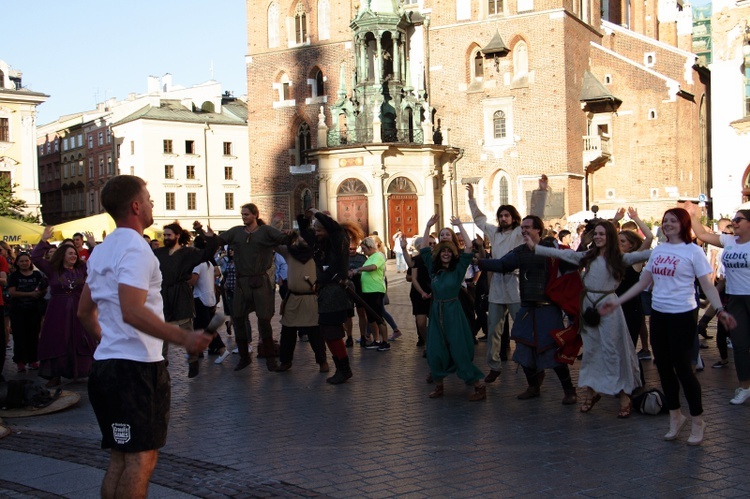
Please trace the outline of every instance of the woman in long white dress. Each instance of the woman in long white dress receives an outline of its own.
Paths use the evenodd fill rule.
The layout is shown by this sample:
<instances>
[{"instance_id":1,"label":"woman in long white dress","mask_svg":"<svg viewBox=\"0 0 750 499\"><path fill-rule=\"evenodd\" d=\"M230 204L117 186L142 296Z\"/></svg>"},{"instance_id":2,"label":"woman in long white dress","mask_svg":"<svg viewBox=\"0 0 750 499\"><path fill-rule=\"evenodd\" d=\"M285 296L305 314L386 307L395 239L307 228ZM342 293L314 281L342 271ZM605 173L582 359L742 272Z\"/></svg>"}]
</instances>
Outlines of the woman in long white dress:
<instances>
[{"instance_id":1,"label":"woman in long white dress","mask_svg":"<svg viewBox=\"0 0 750 499\"><path fill-rule=\"evenodd\" d=\"M599 318L597 313L592 318L584 311L589 310L596 311L597 306L616 297L615 292L625 273L626 267L640 261L648 260L650 250L630 253L623 255L619 248L617 232L613 224L605 220L596 223L593 233L593 247L585 252L536 246L530 240L525 243L539 255L558 258L579 266L582 270L582 279L585 290L581 309L582 313L581 330L584 352L579 371L579 386L587 390L579 411L588 413L600 399L602 394L619 396L620 404L618 418L629 418L631 408L630 394L641 385L637 358L621 308L609 316Z\"/></svg>"}]
</instances>

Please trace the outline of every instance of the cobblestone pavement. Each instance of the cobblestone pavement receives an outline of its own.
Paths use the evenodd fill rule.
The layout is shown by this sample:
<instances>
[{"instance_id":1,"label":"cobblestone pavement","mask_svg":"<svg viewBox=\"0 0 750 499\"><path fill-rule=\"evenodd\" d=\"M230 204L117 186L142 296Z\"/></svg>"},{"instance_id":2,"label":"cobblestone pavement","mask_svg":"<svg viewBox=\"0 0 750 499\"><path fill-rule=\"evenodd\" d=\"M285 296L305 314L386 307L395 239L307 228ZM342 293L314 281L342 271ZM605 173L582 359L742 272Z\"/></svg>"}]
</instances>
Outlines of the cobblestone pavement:
<instances>
[{"instance_id":1,"label":"cobblestone pavement","mask_svg":"<svg viewBox=\"0 0 750 499\"><path fill-rule=\"evenodd\" d=\"M710 369L719 356L714 346L702 351L707 369L699 374L708 426L702 447L687 447L688 428L676 442L664 442L661 437L668 430L668 417L633 414L629 420L616 419L618 400L607 396L588 414L580 413L576 406L561 406L562 392L555 376L547 376L540 398L520 402L515 396L525 388L524 374L510 361L498 381L489 386L486 402L467 402L470 390L455 377L446 379L444 398L428 400L427 367L416 340L408 299L408 286L389 260L390 310L404 334L387 353L350 348L354 378L342 386L330 386L318 371L308 343L298 342L293 369L284 373L267 373L264 360L255 360L247 370L232 372L238 356L232 355L221 365L214 365L212 356L202 361L200 376L188 381L184 357L174 348L170 355L173 392L169 437L153 476L150 497L500 497L692 497L696 496L747 497L750 493L749 431L750 406L733 406L728 403L737 385L734 369ZM48 478L48 460L95 471L90 481L98 481L107 463L107 454L99 448L99 432L83 384L70 383L67 388L83 394L78 406L52 415L5 420L15 433L0 441L0 462L26 457L25 466L0 465L0 497L94 497L97 483L89 484L86 494L74 493ZM656 386L658 381L652 362L646 361L647 385ZM486 372L484 343L478 344L475 357L477 365ZM19 377L8 368L6 376ZM273 322L278 336L278 320Z\"/></svg>"}]
</instances>

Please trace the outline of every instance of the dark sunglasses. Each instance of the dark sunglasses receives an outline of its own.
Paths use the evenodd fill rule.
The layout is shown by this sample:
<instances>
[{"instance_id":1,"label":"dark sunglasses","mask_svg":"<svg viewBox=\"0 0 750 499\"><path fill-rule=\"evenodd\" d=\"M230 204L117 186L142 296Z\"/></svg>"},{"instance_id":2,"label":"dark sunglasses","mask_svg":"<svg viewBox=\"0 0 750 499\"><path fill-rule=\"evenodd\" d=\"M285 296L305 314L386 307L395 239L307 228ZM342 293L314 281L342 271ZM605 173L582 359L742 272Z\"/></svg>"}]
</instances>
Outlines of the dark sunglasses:
<instances>
[{"instance_id":1,"label":"dark sunglasses","mask_svg":"<svg viewBox=\"0 0 750 499\"><path fill-rule=\"evenodd\" d=\"M744 220L748 220L747 218L741 217L736 217L731 220L732 222L737 224Z\"/></svg>"}]
</instances>

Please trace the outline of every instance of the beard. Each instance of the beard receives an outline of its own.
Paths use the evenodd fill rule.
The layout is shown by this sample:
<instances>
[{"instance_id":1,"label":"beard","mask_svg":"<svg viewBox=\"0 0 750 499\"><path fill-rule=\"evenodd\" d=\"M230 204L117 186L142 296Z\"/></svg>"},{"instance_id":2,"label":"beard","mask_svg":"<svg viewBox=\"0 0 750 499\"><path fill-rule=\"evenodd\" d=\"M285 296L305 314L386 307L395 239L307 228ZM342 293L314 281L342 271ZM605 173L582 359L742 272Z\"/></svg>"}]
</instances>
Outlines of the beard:
<instances>
[{"instance_id":1,"label":"beard","mask_svg":"<svg viewBox=\"0 0 750 499\"><path fill-rule=\"evenodd\" d=\"M504 231L510 228L511 226L511 224L502 220L504 221L500 221L498 227L502 230L500 231Z\"/></svg>"},{"instance_id":2,"label":"beard","mask_svg":"<svg viewBox=\"0 0 750 499\"><path fill-rule=\"evenodd\" d=\"M163 242L165 247L170 249L176 246L177 242L177 240L175 239L167 239L165 238Z\"/></svg>"}]
</instances>

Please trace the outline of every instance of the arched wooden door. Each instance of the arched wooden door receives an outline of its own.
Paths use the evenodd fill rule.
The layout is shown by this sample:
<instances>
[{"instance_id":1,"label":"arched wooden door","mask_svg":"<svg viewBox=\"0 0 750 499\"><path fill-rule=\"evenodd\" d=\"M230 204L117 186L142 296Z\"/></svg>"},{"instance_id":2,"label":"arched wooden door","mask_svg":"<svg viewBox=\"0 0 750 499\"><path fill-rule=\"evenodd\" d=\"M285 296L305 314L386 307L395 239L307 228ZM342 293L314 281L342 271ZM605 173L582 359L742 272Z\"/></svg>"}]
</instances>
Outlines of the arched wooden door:
<instances>
[{"instance_id":1,"label":"arched wooden door","mask_svg":"<svg viewBox=\"0 0 750 499\"><path fill-rule=\"evenodd\" d=\"M339 186L337 193L337 220L340 222L357 222L362 228L365 234L369 234L369 219L367 193L367 187L359 180L351 178L343 181Z\"/></svg>"},{"instance_id":2,"label":"arched wooden door","mask_svg":"<svg viewBox=\"0 0 750 499\"><path fill-rule=\"evenodd\" d=\"M406 237L411 237L419 234L417 202L418 198L414 184L408 179L404 177L397 177L388 187L388 243L389 247L393 245L393 236L397 230L401 230Z\"/></svg>"}]
</instances>

